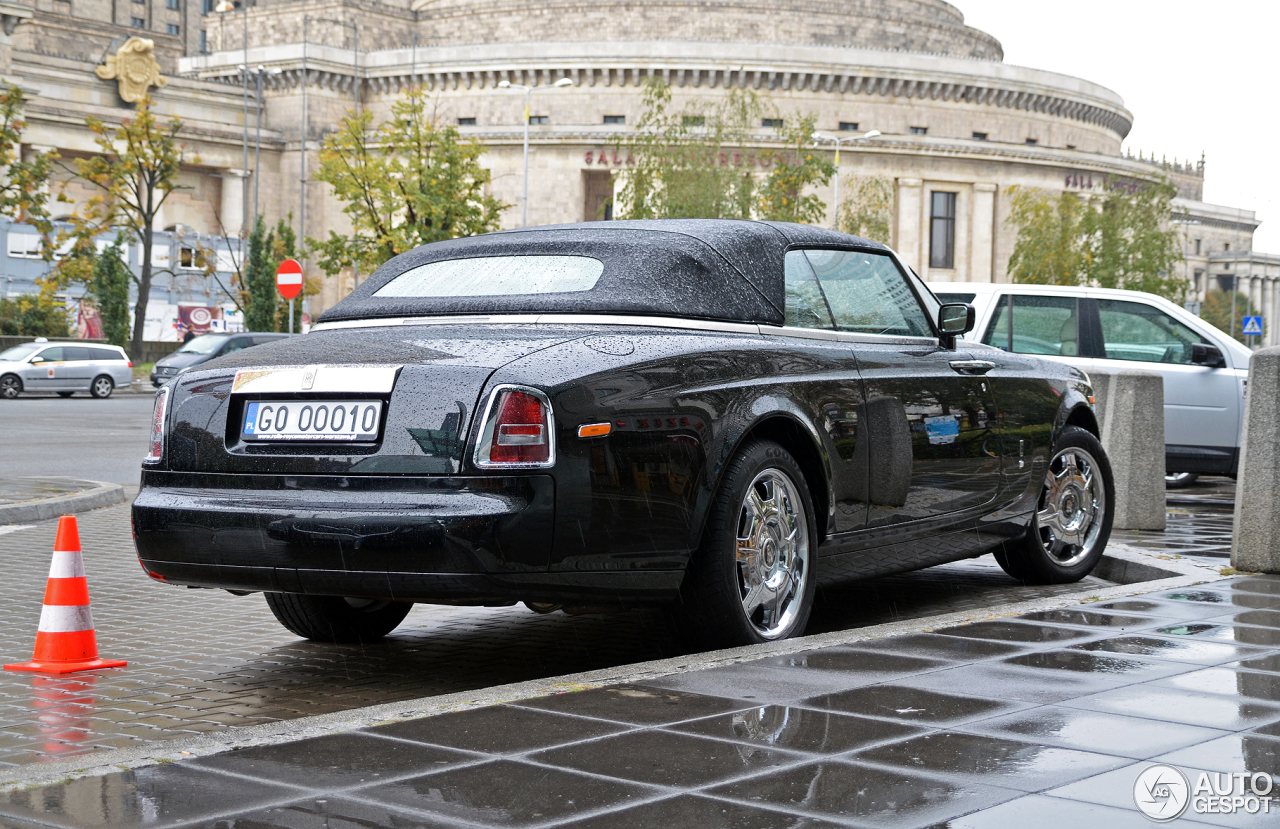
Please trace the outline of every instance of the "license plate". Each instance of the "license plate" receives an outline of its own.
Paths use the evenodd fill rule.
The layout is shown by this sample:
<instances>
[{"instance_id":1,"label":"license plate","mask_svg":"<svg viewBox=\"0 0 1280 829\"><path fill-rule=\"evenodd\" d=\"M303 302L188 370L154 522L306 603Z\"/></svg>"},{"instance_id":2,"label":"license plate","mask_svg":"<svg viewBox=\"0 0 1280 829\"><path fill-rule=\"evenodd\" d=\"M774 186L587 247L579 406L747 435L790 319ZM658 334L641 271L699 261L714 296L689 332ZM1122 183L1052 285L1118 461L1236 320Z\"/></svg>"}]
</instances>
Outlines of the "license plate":
<instances>
[{"instance_id":1,"label":"license plate","mask_svg":"<svg viewBox=\"0 0 1280 829\"><path fill-rule=\"evenodd\" d=\"M329 400L325 401L247 401L242 429L242 439L246 441L375 441L378 436L382 403L378 400Z\"/></svg>"}]
</instances>

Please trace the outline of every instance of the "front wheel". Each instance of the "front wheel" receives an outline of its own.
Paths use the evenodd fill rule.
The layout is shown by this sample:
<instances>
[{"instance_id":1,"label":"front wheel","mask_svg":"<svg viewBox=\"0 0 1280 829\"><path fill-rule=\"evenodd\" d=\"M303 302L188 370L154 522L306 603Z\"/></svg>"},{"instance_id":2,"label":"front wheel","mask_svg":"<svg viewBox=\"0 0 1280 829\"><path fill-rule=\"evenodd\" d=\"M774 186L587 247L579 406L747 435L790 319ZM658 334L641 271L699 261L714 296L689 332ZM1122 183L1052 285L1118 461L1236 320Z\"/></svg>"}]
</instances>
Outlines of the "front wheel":
<instances>
[{"instance_id":1,"label":"front wheel","mask_svg":"<svg viewBox=\"0 0 1280 829\"><path fill-rule=\"evenodd\" d=\"M681 592L681 614L689 636L705 648L731 647L790 638L803 633L812 609L815 587L816 523L810 494L801 469L789 452L777 443L761 441L746 445L730 463L711 508L702 544L692 559Z\"/></svg>"},{"instance_id":2,"label":"front wheel","mask_svg":"<svg viewBox=\"0 0 1280 829\"><path fill-rule=\"evenodd\" d=\"M8 374L0 378L0 398L11 400L17 398L23 390L22 382L16 375Z\"/></svg>"},{"instance_id":3,"label":"front wheel","mask_svg":"<svg viewBox=\"0 0 1280 829\"><path fill-rule=\"evenodd\" d=\"M293 633L314 641L333 643L350 643L375 641L387 635L401 623L412 608L412 603L339 597L281 593L266 593L265 597L269 607L279 622Z\"/></svg>"},{"instance_id":4,"label":"front wheel","mask_svg":"<svg viewBox=\"0 0 1280 829\"><path fill-rule=\"evenodd\" d=\"M114 382L111 377L104 375L100 375L92 381L90 392L92 397L99 399L104 399L110 396L114 388Z\"/></svg>"},{"instance_id":5,"label":"front wheel","mask_svg":"<svg viewBox=\"0 0 1280 829\"><path fill-rule=\"evenodd\" d=\"M1182 473L1171 473L1165 475L1165 483L1167 489L1179 489L1189 487L1195 483L1199 477L1199 473L1180 472Z\"/></svg>"},{"instance_id":6,"label":"front wheel","mask_svg":"<svg viewBox=\"0 0 1280 829\"><path fill-rule=\"evenodd\" d=\"M1036 509L1023 539L1005 544L996 553L996 560L1008 574L1024 582L1036 584L1055 584L1079 581L1097 565L1109 538L1113 515L1113 484L1110 464L1100 443L1092 434L1081 428L1069 426L1064 429L1056 445L1043 481Z\"/></svg>"}]
</instances>

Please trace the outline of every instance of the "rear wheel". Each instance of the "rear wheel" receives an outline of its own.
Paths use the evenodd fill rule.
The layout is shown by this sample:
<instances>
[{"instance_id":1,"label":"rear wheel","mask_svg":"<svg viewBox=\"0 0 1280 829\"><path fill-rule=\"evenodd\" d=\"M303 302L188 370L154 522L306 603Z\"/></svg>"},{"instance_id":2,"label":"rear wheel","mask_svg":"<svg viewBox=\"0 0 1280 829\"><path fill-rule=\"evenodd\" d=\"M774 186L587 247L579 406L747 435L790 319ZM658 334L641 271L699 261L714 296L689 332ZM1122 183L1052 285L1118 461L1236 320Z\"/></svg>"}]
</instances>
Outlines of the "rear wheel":
<instances>
[{"instance_id":1,"label":"rear wheel","mask_svg":"<svg viewBox=\"0 0 1280 829\"><path fill-rule=\"evenodd\" d=\"M7 374L0 378L0 398L11 400L19 396L23 390L22 381L15 375Z\"/></svg>"},{"instance_id":2,"label":"rear wheel","mask_svg":"<svg viewBox=\"0 0 1280 829\"><path fill-rule=\"evenodd\" d=\"M412 603L365 599L280 593L265 593L266 600L270 609L281 624L295 634L314 641L336 643L370 642L382 638L395 629L404 619L412 608Z\"/></svg>"},{"instance_id":3,"label":"rear wheel","mask_svg":"<svg viewBox=\"0 0 1280 829\"><path fill-rule=\"evenodd\" d=\"M1180 472L1182 473L1173 473L1165 475L1165 483L1167 489L1177 489L1189 487L1195 483L1199 477L1199 473Z\"/></svg>"},{"instance_id":4,"label":"rear wheel","mask_svg":"<svg viewBox=\"0 0 1280 829\"><path fill-rule=\"evenodd\" d=\"M70 391L61 391L57 392L58 396L64 398L69 398L73 396L74 392Z\"/></svg>"},{"instance_id":5,"label":"rear wheel","mask_svg":"<svg viewBox=\"0 0 1280 829\"><path fill-rule=\"evenodd\" d=\"M99 399L104 399L110 396L114 388L114 382L111 377L104 375L100 375L92 381L90 392L92 397Z\"/></svg>"},{"instance_id":6,"label":"rear wheel","mask_svg":"<svg viewBox=\"0 0 1280 829\"><path fill-rule=\"evenodd\" d=\"M1022 581L1037 584L1069 583L1080 580L1096 566L1108 541L1112 522L1113 483L1109 462L1097 438L1079 427L1066 427L1058 440L1043 482L1036 509L1024 538L1006 544L995 553L996 560L1008 574Z\"/></svg>"},{"instance_id":7,"label":"rear wheel","mask_svg":"<svg viewBox=\"0 0 1280 829\"><path fill-rule=\"evenodd\" d=\"M682 620L690 637L704 647L729 647L784 639L803 633L812 609L816 581L813 569L817 542L812 501L801 470L792 456L777 443L760 441L745 446L730 464L713 503L701 547L691 562L681 592Z\"/></svg>"}]
</instances>

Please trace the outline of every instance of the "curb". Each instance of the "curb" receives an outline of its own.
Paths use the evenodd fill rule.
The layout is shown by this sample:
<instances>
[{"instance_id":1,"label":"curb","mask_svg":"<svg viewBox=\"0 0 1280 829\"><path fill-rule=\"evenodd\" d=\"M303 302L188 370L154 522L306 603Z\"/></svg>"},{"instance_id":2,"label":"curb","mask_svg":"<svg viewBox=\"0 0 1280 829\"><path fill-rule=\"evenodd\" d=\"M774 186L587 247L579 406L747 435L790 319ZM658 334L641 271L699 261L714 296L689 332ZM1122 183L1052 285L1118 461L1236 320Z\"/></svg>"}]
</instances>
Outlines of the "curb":
<instances>
[{"instance_id":1,"label":"curb","mask_svg":"<svg viewBox=\"0 0 1280 829\"><path fill-rule=\"evenodd\" d=\"M1122 579L1149 578L1107 588L1091 588L1075 593L989 606L730 649L698 653L440 695L400 701L275 722L228 729L190 738L175 738L66 758L0 769L0 793L56 782L65 778L90 777L254 746L281 744L393 722L603 686L637 682L762 658L928 631L942 627L1134 596L1228 579L1208 567L1177 558L1159 556L1121 544L1109 545L1104 558L1112 576Z\"/></svg>"},{"instance_id":2,"label":"curb","mask_svg":"<svg viewBox=\"0 0 1280 829\"><path fill-rule=\"evenodd\" d=\"M94 481L83 481L92 487L76 493L32 501L0 506L0 525L49 520L63 515L83 512L98 508L122 503L128 500L123 485Z\"/></svg>"}]
</instances>

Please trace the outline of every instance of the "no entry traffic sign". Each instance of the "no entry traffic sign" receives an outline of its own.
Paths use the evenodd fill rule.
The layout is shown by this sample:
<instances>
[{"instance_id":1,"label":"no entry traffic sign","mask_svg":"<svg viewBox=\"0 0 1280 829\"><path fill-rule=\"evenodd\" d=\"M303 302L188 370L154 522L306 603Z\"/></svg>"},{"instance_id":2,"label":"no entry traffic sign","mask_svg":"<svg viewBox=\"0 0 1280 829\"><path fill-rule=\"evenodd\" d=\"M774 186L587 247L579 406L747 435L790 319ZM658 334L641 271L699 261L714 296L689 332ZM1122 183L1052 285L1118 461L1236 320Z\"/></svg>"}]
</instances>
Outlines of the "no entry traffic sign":
<instances>
[{"instance_id":1,"label":"no entry traffic sign","mask_svg":"<svg viewBox=\"0 0 1280 829\"><path fill-rule=\"evenodd\" d=\"M286 299L293 299L301 292L303 285L303 276L301 264L293 259L288 259L281 263L277 271L276 278L277 287L281 296Z\"/></svg>"}]
</instances>

